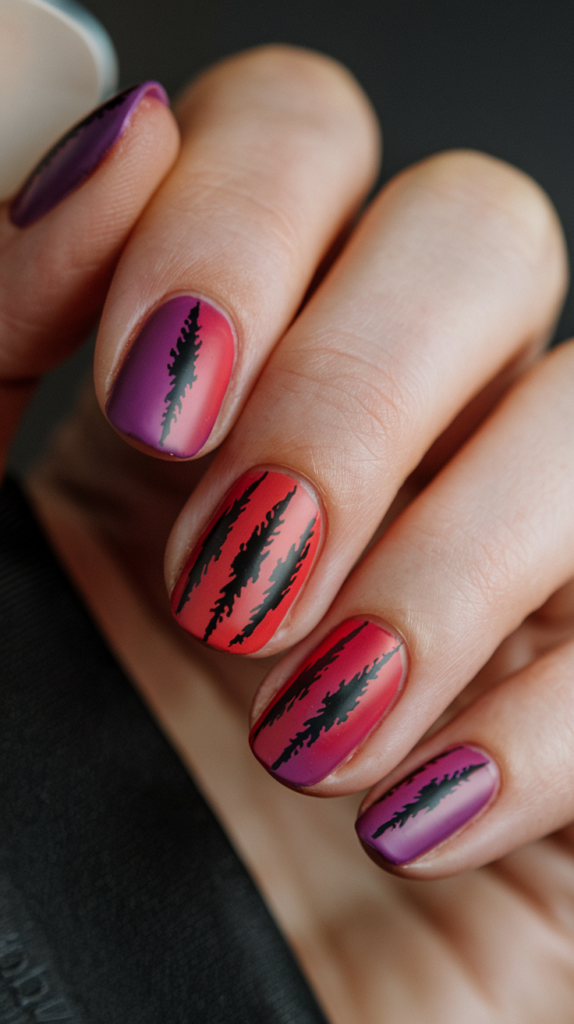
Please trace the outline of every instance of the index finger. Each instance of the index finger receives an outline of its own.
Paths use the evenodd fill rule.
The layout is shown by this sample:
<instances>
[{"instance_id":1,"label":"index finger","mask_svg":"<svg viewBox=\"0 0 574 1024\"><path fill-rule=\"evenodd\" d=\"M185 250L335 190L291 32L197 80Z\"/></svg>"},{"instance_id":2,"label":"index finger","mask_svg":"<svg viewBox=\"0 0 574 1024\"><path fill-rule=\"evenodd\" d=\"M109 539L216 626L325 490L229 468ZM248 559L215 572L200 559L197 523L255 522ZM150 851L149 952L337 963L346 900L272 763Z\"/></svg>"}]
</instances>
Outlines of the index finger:
<instances>
[{"instance_id":1,"label":"index finger","mask_svg":"<svg viewBox=\"0 0 574 1024\"><path fill-rule=\"evenodd\" d=\"M183 141L181 158L139 224L116 272L102 321L96 356L97 395L112 424L140 448L169 457L188 458L217 446L233 424L268 355L297 312L322 257L366 195L378 167L378 129L368 101L350 74L335 62L315 54L286 47L266 47L228 60L198 79L178 105Z\"/></svg>"}]
</instances>

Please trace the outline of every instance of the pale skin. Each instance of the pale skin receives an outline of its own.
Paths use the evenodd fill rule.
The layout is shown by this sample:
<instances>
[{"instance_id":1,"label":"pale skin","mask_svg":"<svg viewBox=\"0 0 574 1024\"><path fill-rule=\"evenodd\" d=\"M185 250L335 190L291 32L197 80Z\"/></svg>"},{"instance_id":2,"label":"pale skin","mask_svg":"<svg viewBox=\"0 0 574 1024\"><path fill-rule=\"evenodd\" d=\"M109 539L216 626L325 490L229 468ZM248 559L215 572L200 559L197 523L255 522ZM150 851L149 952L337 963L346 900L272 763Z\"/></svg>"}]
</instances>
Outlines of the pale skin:
<instances>
[{"instance_id":1,"label":"pale skin","mask_svg":"<svg viewBox=\"0 0 574 1024\"><path fill-rule=\"evenodd\" d=\"M90 388L27 482L40 517L107 639L200 783L265 895L333 1024L571 1023L574 991L574 832L573 673L574 480L574 346L543 354L567 286L567 262L560 226L546 195L518 170L476 153L448 153L430 159L398 176L355 222L379 168L379 131L367 100L345 69L315 54L268 47L227 61L190 86L173 114L151 97L144 100L120 141L88 181L36 224L18 230L3 211L0 226L0 390L3 453L37 378L74 348L103 307L95 366L95 395ZM322 500L329 526L320 558L292 610L259 659L217 654L188 637L170 618L168 594L210 514L240 472L264 463L285 467L309 480ZM267 776L246 745L249 722L298 662L334 625L357 613L384 618L404 635L411 659L407 684L395 707L351 759L309 793L320 800L289 791ZM187 291L212 299L232 317L239 347L230 388L210 440L195 461L178 464L119 438L99 410L140 323L162 297ZM486 749L501 767L501 791L485 813L435 851L387 874L366 858L352 828L363 790L379 792L429 756L459 741ZM320 281L301 311L312 280L330 250Z\"/></svg>"}]
</instances>

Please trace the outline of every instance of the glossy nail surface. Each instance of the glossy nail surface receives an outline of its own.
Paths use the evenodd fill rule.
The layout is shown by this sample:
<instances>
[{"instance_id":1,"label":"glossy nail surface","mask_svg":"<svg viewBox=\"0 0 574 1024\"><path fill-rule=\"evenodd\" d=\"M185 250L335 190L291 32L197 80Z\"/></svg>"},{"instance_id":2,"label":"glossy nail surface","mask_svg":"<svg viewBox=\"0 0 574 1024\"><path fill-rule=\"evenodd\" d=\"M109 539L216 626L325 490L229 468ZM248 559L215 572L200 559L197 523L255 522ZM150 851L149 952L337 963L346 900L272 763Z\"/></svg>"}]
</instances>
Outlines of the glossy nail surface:
<instances>
[{"instance_id":1,"label":"glossy nail surface","mask_svg":"<svg viewBox=\"0 0 574 1024\"><path fill-rule=\"evenodd\" d=\"M270 470L255 470L247 473L237 481L218 510L189 558L172 595L172 611L179 624L190 633L215 647L235 653L249 654L261 649L272 637L301 588L310 571L319 542L321 531L320 513L316 502L301 482L284 473Z\"/></svg>"},{"instance_id":2,"label":"glossy nail surface","mask_svg":"<svg viewBox=\"0 0 574 1024\"><path fill-rule=\"evenodd\" d=\"M135 341L121 369L106 407L106 414L116 428L160 451L182 458L193 456L203 447L211 432L220 409L232 372L235 348L233 332L227 318L209 303L194 296L186 295L173 298L158 308L146 322Z\"/></svg>"},{"instance_id":3,"label":"glossy nail surface","mask_svg":"<svg viewBox=\"0 0 574 1024\"><path fill-rule=\"evenodd\" d=\"M393 864L404 864L421 856L454 834L480 812L494 795L498 787L499 775L497 765L482 751L466 746L459 746L446 751L422 765L371 805L357 820L356 827L360 839Z\"/></svg>"},{"instance_id":4,"label":"glossy nail surface","mask_svg":"<svg viewBox=\"0 0 574 1024\"><path fill-rule=\"evenodd\" d=\"M144 96L151 95L169 106L167 94L159 82L149 81L125 90L108 100L75 126L54 145L30 175L10 205L10 219L16 226L24 227L33 223L45 215L85 181L96 169L127 127L132 116Z\"/></svg>"},{"instance_id":5,"label":"glossy nail surface","mask_svg":"<svg viewBox=\"0 0 574 1024\"><path fill-rule=\"evenodd\" d=\"M300 668L285 684L254 726L250 738L253 753L274 776L294 786L311 786L322 780L346 760L375 727L398 693L405 674L406 662L403 642L398 636L368 620L356 618L345 621L326 637Z\"/></svg>"}]
</instances>

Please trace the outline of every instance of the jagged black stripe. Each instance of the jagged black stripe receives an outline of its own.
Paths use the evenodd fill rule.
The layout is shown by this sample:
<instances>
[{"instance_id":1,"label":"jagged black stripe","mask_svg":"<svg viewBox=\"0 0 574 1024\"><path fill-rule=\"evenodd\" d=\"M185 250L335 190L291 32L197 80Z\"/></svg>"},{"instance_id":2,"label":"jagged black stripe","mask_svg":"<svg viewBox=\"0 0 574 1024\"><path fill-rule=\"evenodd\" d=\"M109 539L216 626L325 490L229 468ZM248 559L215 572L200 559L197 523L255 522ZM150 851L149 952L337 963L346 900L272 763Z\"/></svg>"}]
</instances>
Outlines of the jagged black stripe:
<instances>
[{"instance_id":1,"label":"jagged black stripe","mask_svg":"<svg viewBox=\"0 0 574 1024\"><path fill-rule=\"evenodd\" d=\"M264 593L264 599L262 603L252 610L250 620L241 632L230 641L230 646L240 644L251 635L264 619L268 613L277 608L289 591L299 572L302 565L308 554L313 530L316 520L316 515L307 525L297 545L292 545L284 561L280 558L269 578L271 585Z\"/></svg>"},{"instance_id":2,"label":"jagged black stripe","mask_svg":"<svg viewBox=\"0 0 574 1024\"><path fill-rule=\"evenodd\" d=\"M307 728L299 731L284 749L279 757L272 765L272 770L277 770L281 764L285 763L305 745L309 748L316 742L323 731L327 732L335 725L344 723L352 711L359 705L360 699L371 681L376 679L382 667L400 650L401 644L374 661L371 667L367 665L347 682L343 679L334 693L327 692L317 714L303 723Z\"/></svg>"},{"instance_id":3,"label":"jagged black stripe","mask_svg":"<svg viewBox=\"0 0 574 1024\"><path fill-rule=\"evenodd\" d=\"M206 642L226 614L228 618L232 612L235 600L250 581L256 582L259 577L262 565L269 554L269 548L284 522L283 517L297 490L296 484L291 491L268 511L263 522L256 526L247 542L241 544L238 552L231 564L229 581L220 591L220 596L211 610L212 615L202 639Z\"/></svg>"},{"instance_id":4,"label":"jagged black stripe","mask_svg":"<svg viewBox=\"0 0 574 1024\"><path fill-rule=\"evenodd\" d=\"M465 781L476 771L485 766L487 762L470 765L463 769L457 770L450 774L445 774L441 779L435 778L421 788L413 800L406 804L401 810L396 812L373 833L372 838L378 838L387 830L396 827L401 828L409 819L413 818L422 810L432 810L447 796L456 790L461 783Z\"/></svg>"},{"instance_id":5,"label":"jagged black stripe","mask_svg":"<svg viewBox=\"0 0 574 1024\"><path fill-rule=\"evenodd\" d=\"M180 613L195 588L200 583L202 576L206 574L210 563L218 561L224 544L234 525L247 506L254 492L266 478L268 474L266 471L246 488L239 497L234 500L218 519L203 541L198 556L191 569L183 592L176 610L176 614Z\"/></svg>"},{"instance_id":6,"label":"jagged black stripe","mask_svg":"<svg viewBox=\"0 0 574 1024\"><path fill-rule=\"evenodd\" d=\"M165 398L166 407L162 419L162 431L159 443L163 446L168 437L172 426L181 412L183 399L187 389L192 388L197 378L196 367L198 354L202 346L202 341L199 337L200 326L198 320L200 305L199 300L196 305L191 309L182 327L175 348L171 349L170 354L173 360L168 365L168 371L173 380L172 386Z\"/></svg>"},{"instance_id":7,"label":"jagged black stripe","mask_svg":"<svg viewBox=\"0 0 574 1024\"><path fill-rule=\"evenodd\" d=\"M255 730L253 737L254 740L263 729L272 725L287 711L291 709L296 701L304 699L314 682L318 680L325 669L336 661L347 645L367 626L368 622L364 621L339 640L320 657L300 673L271 708Z\"/></svg>"}]
</instances>

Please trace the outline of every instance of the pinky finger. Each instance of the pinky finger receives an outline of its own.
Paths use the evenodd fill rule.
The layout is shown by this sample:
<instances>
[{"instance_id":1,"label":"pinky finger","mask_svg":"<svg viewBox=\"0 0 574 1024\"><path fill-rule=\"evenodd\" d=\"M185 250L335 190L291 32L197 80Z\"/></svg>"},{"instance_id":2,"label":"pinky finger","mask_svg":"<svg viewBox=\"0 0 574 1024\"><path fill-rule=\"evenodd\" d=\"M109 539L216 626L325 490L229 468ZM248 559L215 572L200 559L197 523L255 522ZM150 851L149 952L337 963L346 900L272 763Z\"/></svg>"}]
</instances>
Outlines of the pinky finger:
<instances>
[{"instance_id":1,"label":"pinky finger","mask_svg":"<svg viewBox=\"0 0 574 1024\"><path fill-rule=\"evenodd\" d=\"M364 800L356 827L360 839L369 855L385 868L406 877L426 879L450 876L497 860L519 847L564 827L574 819L574 694L574 641L570 641L499 684L419 747Z\"/></svg>"}]
</instances>

